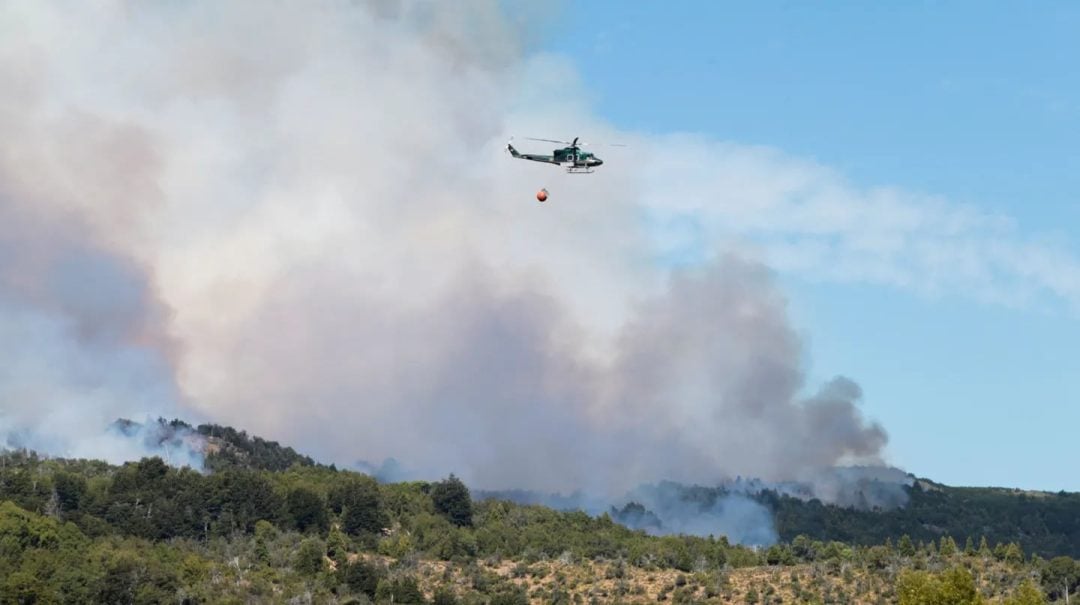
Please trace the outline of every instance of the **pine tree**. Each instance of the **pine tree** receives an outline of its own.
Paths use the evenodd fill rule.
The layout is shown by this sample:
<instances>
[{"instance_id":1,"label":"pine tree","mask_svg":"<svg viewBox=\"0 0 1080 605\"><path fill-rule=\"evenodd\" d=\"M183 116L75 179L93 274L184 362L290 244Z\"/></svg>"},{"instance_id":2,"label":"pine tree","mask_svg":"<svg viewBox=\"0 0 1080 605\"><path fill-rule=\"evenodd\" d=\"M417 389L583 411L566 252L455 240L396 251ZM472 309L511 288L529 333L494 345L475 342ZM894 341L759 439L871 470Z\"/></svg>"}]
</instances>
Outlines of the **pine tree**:
<instances>
[{"instance_id":1,"label":"pine tree","mask_svg":"<svg viewBox=\"0 0 1080 605\"><path fill-rule=\"evenodd\" d=\"M914 556L916 549L911 539L906 533L900 539L898 546L900 555L907 557Z\"/></svg>"},{"instance_id":2,"label":"pine tree","mask_svg":"<svg viewBox=\"0 0 1080 605\"><path fill-rule=\"evenodd\" d=\"M941 556L945 558L955 555L957 551L957 546L954 540L951 536L946 535L941 537L939 551Z\"/></svg>"},{"instance_id":3,"label":"pine tree","mask_svg":"<svg viewBox=\"0 0 1080 605\"><path fill-rule=\"evenodd\" d=\"M348 555L348 542L347 538L337 525L331 528L327 538L327 556L332 560L336 562L340 569L347 561Z\"/></svg>"},{"instance_id":4,"label":"pine tree","mask_svg":"<svg viewBox=\"0 0 1080 605\"><path fill-rule=\"evenodd\" d=\"M1007 563L1019 564L1024 562L1025 556L1023 550L1018 543L1012 542L1006 547L1004 559Z\"/></svg>"}]
</instances>

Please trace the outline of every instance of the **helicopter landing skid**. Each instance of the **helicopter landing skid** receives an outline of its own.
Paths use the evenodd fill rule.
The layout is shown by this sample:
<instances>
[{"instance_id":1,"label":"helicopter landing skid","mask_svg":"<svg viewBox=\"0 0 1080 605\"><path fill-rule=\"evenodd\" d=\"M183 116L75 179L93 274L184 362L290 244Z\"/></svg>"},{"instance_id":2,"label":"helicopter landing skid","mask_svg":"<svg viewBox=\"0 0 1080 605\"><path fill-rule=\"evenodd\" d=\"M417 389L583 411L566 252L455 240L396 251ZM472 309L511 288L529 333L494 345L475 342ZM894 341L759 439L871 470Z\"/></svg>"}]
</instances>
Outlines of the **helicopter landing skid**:
<instances>
[{"instance_id":1,"label":"helicopter landing skid","mask_svg":"<svg viewBox=\"0 0 1080 605\"><path fill-rule=\"evenodd\" d=\"M582 168L568 167L566 170L568 174L590 174L594 172L594 170L587 168Z\"/></svg>"}]
</instances>

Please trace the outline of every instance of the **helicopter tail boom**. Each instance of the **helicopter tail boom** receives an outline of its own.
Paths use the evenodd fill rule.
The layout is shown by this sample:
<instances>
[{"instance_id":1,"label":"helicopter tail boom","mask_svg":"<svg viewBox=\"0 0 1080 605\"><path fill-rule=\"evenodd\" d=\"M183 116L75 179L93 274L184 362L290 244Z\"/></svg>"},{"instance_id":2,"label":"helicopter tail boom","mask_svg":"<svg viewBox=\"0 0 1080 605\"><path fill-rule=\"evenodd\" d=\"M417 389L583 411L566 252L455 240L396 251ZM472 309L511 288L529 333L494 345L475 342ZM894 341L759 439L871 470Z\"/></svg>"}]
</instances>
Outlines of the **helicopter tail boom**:
<instances>
[{"instance_id":1,"label":"helicopter tail boom","mask_svg":"<svg viewBox=\"0 0 1080 605\"><path fill-rule=\"evenodd\" d=\"M547 163L560 164L553 156L530 154L523 154L519 152L513 147L512 143L508 143L506 149L510 153L513 158Z\"/></svg>"}]
</instances>

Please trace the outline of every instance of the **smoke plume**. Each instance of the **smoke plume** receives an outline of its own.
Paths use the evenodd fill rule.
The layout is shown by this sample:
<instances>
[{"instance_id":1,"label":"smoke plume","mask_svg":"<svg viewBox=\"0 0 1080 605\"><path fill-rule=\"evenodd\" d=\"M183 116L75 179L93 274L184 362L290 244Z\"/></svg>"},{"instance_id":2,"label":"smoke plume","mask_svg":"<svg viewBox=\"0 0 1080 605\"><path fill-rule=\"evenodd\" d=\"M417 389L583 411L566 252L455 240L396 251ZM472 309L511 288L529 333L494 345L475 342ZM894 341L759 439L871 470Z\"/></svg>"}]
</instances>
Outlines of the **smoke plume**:
<instances>
[{"instance_id":1,"label":"smoke plume","mask_svg":"<svg viewBox=\"0 0 1080 605\"><path fill-rule=\"evenodd\" d=\"M46 206L53 200L20 187L19 169L0 161L0 433L0 447L26 448L69 457L95 457L116 463L160 452L155 448L105 430L118 417L143 417L149 410L176 413L179 399L171 361L175 346L166 333L167 312L152 293L147 270L128 257L110 249L107 241L77 214ZM12 143L18 138L6 140L10 157L18 154Z\"/></svg>"},{"instance_id":2,"label":"smoke plume","mask_svg":"<svg viewBox=\"0 0 1080 605\"><path fill-rule=\"evenodd\" d=\"M565 61L521 49L522 32L496 2L222 3L133 3L118 1L82 4L6 3L0 10L0 260L0 432L55 454L115 457L95 431L118 417L205 417L289 443L330 463L396 457L429 477L455 472L473 487L624 493L643 481L712 482L740 473L777 480L803 479L838 463L879 463L887 434L859 413L860 388L842 376L822 386L804 384L802 346L769 269L724 233L671 227L717 191L650 168L670 161L643 137L620 132L592 116ZM612 151L602 171L584 178L507 158L501 147L511 131L542 136L585 134L632 144L632 151ZM702 151L692 144L671 146L691 167L703 158L777 170L722 187L728 209L799 186L791 169L756 150L720 145ZM532 200L542 184L553 192L546 206Z\"/></svg>"}]
</instances>

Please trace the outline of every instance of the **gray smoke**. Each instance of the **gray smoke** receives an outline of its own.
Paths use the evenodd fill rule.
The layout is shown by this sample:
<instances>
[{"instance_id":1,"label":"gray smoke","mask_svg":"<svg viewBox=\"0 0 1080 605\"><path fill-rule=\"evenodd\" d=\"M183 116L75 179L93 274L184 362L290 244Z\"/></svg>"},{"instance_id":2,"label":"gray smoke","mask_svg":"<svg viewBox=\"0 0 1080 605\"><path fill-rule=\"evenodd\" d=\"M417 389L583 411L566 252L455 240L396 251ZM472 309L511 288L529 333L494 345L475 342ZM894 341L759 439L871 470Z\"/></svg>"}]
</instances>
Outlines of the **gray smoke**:
<instances>
[{"instance_id":1,"label":"gray smoke","mask_svg":"<svg viewBox=\"0 0 1080 605\"><path fill-rule=\"evenodd\" d=\"M40 216L36 209L19 205L18 179L0 162L0 424L0 448L25 448L68 457L95 457L116 463L160 452L160 448L105 429L119 416L141 417L154 413L176 413L179 399L171 364L172 344L164 332L167 315L151 291L145 270L128 258L111 251L77 215ZM201 462L182 455L176 463L201 466Z\"/></svg>"},{"instance_id":2,"label":"gray smoke","mask_svg":"<svg viewBox=\"0 0 1080 605\"><path fill-rule=\"evenodd\" d=\"M771 545L778 540L772 514L757 498L768 492L807 501L814 500L860 510L893 509L906 505L909 498L906 488L913 484L913 477L899 469L879 466L824 467L808 475L804 480L777 482L765 481L758 478L725 480L712 487L688 486L667 481L638 487L625 496L622 508L612 507L613 518L629 526L656 534L726 535L732 542L751 545Z\"/></svg>"},{"instance_id":3,"label":"gray smoke","mask_svg":"<svg viewBox=\"0 0 1080 605\"><path fill-rule=\"evenodd\" d=\"M756 494L765 489L805 500L816 499L826 503L863 510L881 509L888 510L905 506L910 498L905 488L914 485L914 476L897 468L876 466L845 466L819 469L805 477L802 481L791 481L774 483L755 481L724 483L723 488L750 494Z\"/></svg>"},{"instance_id":4,"label":"gray smoke","mask_svg":"<svg viewBox=\"0 0 1080 605\"><path fill-rule=\"evenodd\" d=\"M688 483L716 477L716 472L737 472L770 479L798 478L810 470L831 466L846 458L875 460L887 439L882 427L864 422L856 406L862 391L850 380L840 377L823 386L816 395L800 400L802 385L800 342L788 323L782 298L775 289L765 267L728 256L698 275L676 274L665 297L645 303L619 336L619 353L610 382L615 392L609 399L612 412L625 425L637 424L634 430L661 436L662 451L682 451L679 457L647 461L651 467L642 476L663 477Z\"/></svg>"},{"instance_id":5,"label":"gray smoke","mask_svg":"<svg viewBox=\"0 0 1080 605\"><path fill-rule=\"evenodd\" d=\"M687 535L725 537L732 543L755 546L768 546L777 542L778 537L770 510L744 492L715 488L692 487L670 482L643 485L614 500L580 491L567 495L549 494L527 490L480 490L473 493L473 498L507 500L525 505L540 505L562 511L583 511L593 515L607 514L615 521L632 529L644 531L652 535Z\"/></svg>"},{"instance_id":6,"label":"gray smoke","mask_svg":"<svg viewBox=\"0 0 1080 605\"><path fill-rule=\"evenodd\" d=\"M756 546L767 546L776 543L778 539L771 512L763 505L744 494L734 493L711 494L708 498L694 498L693 489L667 483L640 487L631 494L631 503L619 511L615 518L633 528L645 530L649 533L657 535L682 534L702 536L725 536L732 543ZM626 515L628 508L636 505L641 506L641 513L635 519Z\"/></svg>"},{"instance_id":7,"label":"gray smoke","mask_svg":"<svg viewBox=\"0 0 1080 605\"><path fill-rule=\"evenodd\" d=\"M524 490L474 491L475 498L508 500L527 505L541 505L560 510L581 510L593 515L608 514L618 523L655 535L684 534L703 536L725 536L733 543L766 547L779 540L772 513L765 504L778 495L807 501L814 500L860 510L888 510L905 506L909 498L906 488L913 484L913 476L899 469L879 466L826 467L809 475L805 480L776 482L738 476L722 480L711 486L689 485L668 481L639 485L620 497L610 498L579 490L567 495ZM390 478L403 470L395 464L384 464L382 468L373 468L374 475L382 480L418 479L414 476Z\"/></svg>"},{"instance_id":8,"label":"gray smoke","mask_svg":"<svg viewBox=\"0 0 1080 605\"><path fill-rule=\"evenodd\" d=\"M117 459L138 456L142 449L119 450L96 429L119 417L204 417L291 444L330 463L395 456L426 477L456 473L476 488L586 489L606 497L658 479L711 484L740 472L773 480L801 480L838 463L880 463L886 432L861 416L856 383L841 377L808 394L802 369L804 352L768 269L740 245L714 233L683 252L694 262L671 262L672 246L655 217L684 213L707 197L727 207L761 207L760 191L790 191L790 168L749 148L657 145L605 125L578 102L572 69L557 57L522 55L517 28L496 3L386 2L311 5L261 2L2 4L0 50L0 432L52 453ZM602 173L572 181L548 166L525 166L500 151L511 124L525 134L582 133L634 143L634 155L612 153ZM757 184L751 168L723 192L641 167L660 166L680 153L688 165L719 158L766 170ZM540 184L554 191L547 206L529 200ZM718 528L741 504L708 513Z\"/></svg>"},{"instance_id":9,"label":"gray smoke","mask_svg":"<svg viewBox=\"0 0 1080 605\"><path fill-rule=\"evenodd\" d=\"M498 294L478 270L460 278L462 287L411 314L361 300L293 324L296 332L326 334L312 345L330 348L287 352L291 355L341 360L351 354L364 357L347 365L353 372L302 394L308 402L333 397L339 388L385 403L366 407L367 422L384 429L367 434L385 453L407 452L406 463L431 476L455 470L474 486L486 488L515 487L562 490L588 486L604 494L620 493L644 479L661 477L681 481L715 481L738 472L772 478L795 478L848 457L873 461L886 438L880 427L863 422L855 405L858 394L844 378L829 384L817 395L801 400L798 341L785 320L782 299L773 291L765 268L728 256L697 275L678 275L665 295L642 304L620 332L609 360L584 356L583 329L571 323L552 295L522 285L522 291ZM344 321L354 329L335 337L321 322ZM377 348L350 351L349 342L379 343Z\"/></svg>"}]
</instances>

